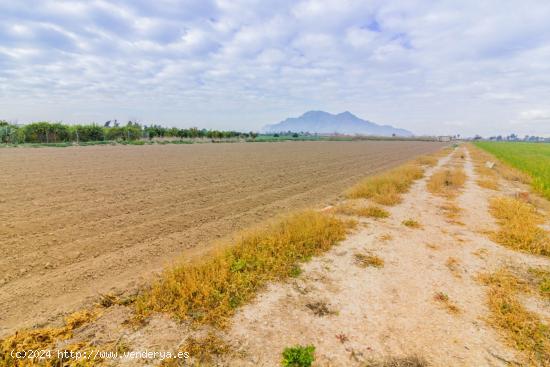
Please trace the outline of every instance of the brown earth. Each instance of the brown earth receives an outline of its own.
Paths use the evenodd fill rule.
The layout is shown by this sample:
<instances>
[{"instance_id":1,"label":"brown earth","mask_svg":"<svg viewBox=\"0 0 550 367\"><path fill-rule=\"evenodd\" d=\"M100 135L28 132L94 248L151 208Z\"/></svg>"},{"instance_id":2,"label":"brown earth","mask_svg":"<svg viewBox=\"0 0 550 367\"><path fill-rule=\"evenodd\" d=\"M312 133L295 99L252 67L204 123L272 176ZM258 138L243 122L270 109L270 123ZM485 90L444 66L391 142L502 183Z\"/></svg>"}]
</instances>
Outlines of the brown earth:
<instances>
[{"instance_id":1,"label":"brown earth","mask_svg":"<svg viewBox=\"0 0 550 367\"><path fill-rule=\"evenodd\" d=\"M283 212L307 206L328 205L345 189L364 176L396 165L417 155L438 150L443 144L423 142L370 142L315 142L130 146L103 146L60 148L17 148L0 150L0 224L0 336L18 329L58 319L62 315L91 303L101 294L135 288L164 265L182 256L189 259L204 252L214 240Z\"/></svg>"}]
</instances>

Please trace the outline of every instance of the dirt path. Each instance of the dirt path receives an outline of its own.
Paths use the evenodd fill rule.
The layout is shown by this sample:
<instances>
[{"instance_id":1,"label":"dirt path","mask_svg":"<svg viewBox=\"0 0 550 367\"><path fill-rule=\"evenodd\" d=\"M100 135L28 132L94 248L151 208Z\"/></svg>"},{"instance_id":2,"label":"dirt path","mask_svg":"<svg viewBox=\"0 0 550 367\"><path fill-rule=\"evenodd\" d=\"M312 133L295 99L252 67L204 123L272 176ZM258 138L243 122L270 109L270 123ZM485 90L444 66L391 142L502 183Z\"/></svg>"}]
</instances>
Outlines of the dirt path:
<instances>
[{"instance_id":1,"label":"dirt path","mask_svg":"<svg viewBox=\"0 0 550 367\"><path fill-rule=\"evenodd\" d=\"M0 164L4 173L0 176L0 320L0 337L20 328L58 319L62 315L90 304L102 293L133 288L167 263L181 256L190 259L203 253L213 241L283 212L307 206L325 205L339 195L341 190L368 174L392 167L416 155L436 151L442 144L415 142L303 142L268 144L220 144L74 147L61 149L47 148L0 149Z\"/></svg>"},{"instance_id":2,"label":"dirt path","mask_svg":"<svg viewBox=\"0 0 550 367\"><path fill-rule=\"evenodd\" d=\"M313 344L316 348L316 366L363 366L366 360L416 355L436 366L505 366L519 358L506 344L501 336L484 322L488 314L486 306L486 290L476 279L477 274L496 269L501 264L526 265L549 265L547 259L511 251L495 244L478 232L495 225L487 210L487 200L491 193L478 187L469 154L465 150L463 159L456 153L452 161L446 157L413 186L403 203L391 209L391 217L383 220L360 219L365 227L325 255L307 264L300 278L285 284L273 285L253 302L238 312L228 337L245 357L227 359L224 363L235 366L276 366L280 361L284 347ZM463 166L468 178L460 196L454 200L462 208L459 220L448 220L443 209L449 200L427 193L426 183L432 173L452 163ZM358 266L355 254L373 254L385 261L382 268ZM406 228L401 222L413 218L423 226L419 229Z\"/></svg>"}]
</instances>

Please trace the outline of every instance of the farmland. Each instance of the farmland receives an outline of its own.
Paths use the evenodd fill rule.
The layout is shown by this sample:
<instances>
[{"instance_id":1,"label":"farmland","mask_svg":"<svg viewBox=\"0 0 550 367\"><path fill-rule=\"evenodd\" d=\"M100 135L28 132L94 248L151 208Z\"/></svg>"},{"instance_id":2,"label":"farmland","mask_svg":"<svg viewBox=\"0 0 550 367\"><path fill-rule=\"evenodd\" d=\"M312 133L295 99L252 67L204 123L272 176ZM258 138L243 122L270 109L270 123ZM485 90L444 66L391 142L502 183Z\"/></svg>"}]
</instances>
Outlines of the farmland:
<instances>
[{"instance_id":1,"label":"farmland","mask_svg":"<svg viewBox=\"0 0 550 367\"><path fill-rule=\"evenodd\" d=\"M318 207L332 202L343 190L368 175L396 165L421 154L436 151L442 144L422 142L364 142L292 142L273 144L221 144L71 147L64 149L35 148L3 149L0 153L0 162L4 173L0 178L0 249L3 255L0 261L0 306L4 311L0 316L0 334L47 320L91 302L114 289L136 288L166 264L181 258L193 259L209 249L206 244L278 214L306 207Z\"/></svg>"},{"instance_id":2,"label":"farmland","mask_svg":"<svg viewBox=\"0 0 550 367\"><path fill-rule=\"evenodd\" d=\"M477 146L491 153L503 161L529 174L532 178L532 187L548 199L550 199L550 144L528 143L493 142L477 142Z\"/></svg>"}]
</instances>

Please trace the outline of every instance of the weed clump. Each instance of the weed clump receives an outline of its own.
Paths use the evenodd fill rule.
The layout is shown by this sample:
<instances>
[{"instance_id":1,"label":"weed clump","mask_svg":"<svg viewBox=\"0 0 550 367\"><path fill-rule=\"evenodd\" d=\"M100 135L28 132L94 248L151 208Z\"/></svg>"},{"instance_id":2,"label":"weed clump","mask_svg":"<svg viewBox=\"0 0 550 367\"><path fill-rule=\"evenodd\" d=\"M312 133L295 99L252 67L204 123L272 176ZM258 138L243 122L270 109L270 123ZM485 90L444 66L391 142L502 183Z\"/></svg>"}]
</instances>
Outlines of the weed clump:
<instances>
[{"instance_id":1,"label":"weed clump","mask_svg":"<svg viewBox=\"0 0 550 367\"><path fill-rule=\"evenodd\" d=\"M189 337L183 346L182 351L188 352L191 357L196 361L200 363L211 363L214 356L220 356L228 353L231 351L231 347L222 339L211 330L207 335L201 338Z\"/></svg>"},{"instance_id":2,"label":"weed clump","mask_svg":"<svg viewBox=\"0 0 550 367\"><path fill-rule=\"evenodd\" d=\"M483 178L478 180L477 179L477 183L480 187L492 190L498 190L499 188L497 180L494 178Z\"/></svg>"},{"instance_id":3,"label":"weed clump","mask_svg":"<svg viewBox=\"0 0 550 367\"><path fill-rule=\"evenodd\" d=\"M449 257L446 262L446 265L447 267L455 277L460 278L461 278L460 268L460 264L459 260L453 257Z\"/></svg>"},{"instance_id":4,"label":"weed clump","mask_svg":"<svg viewBox=\"0 0 550 367\"><path fill-rule=\"evenodd\" d=\"M432 167L436 165L438 161L437 157L436 157L432 155L425 155L418 157L415 161L417 164Z\"/></svg>"},{"instance_id":5,"label":"weed clump","mask_svg":"<svg viewBox=\"0 0 550 367\"><path fill-rule=\"evenodd\" d=\"M445 306L446 309L451 313L455 314L460 313L460 309L452 302L448 296L448 295L443 292L437 292L434 296L434 300L440 303Z\"/></svg>"},{"instance_id":6,"label":"weed clump","mask_svg":"<svg viewBox=\"0 0 550 367\"><path fill-rule=\"evenodd\" d=\"M409 219L402 221L402 224L410 228L421 228L421 224L417 221L412 219Z\"/></svg>"},{"instance_id":7,"label":"weed clump","mask_svg":"<svg viewBox=\"0 0 550 367\"><path fill-rule=\"evenodd\" d=\"M315 359L314 355L315 349L314 345L303 346L297 345L297 346L285 348L282 354L283 358L281 362L282 366L287 367L310 367Z\"/></svg>"},{"instance_id":8,"label":"weed clump","mask_svg":"<svg viewBox=\"0 0 550 367\"><path fill-rule=\"evenodd\" d=\"M450 201L445 202L440 208L442 209L445 216L448 220L449 223L460 225L464 225L459 219L461 212L461 208L457 206L454 202Z\"/></svg>"},{"instance_id":9,"label":"weed clump","mask_svg":"<svg viewBox=\"0 0 550 367\"><path fill-rule=\"evenodd\" d=\"M454 168L450 169L446 169L440 170L434 173L430 178L427 184L428 191L437 195L449 197L453 197L457 194L459 189L463 186L466 180L466 175L462 168Z\"/></svg>"},{"instance_id":10,"label":"weed clump","mask_svg":"<svg viewBox=\"0 0 550 367\"><path fill-rule=\"evenodd\" d=\"M418 165L409 163L383 173L369 177L357 184L347 191L346 196L353 199L360 198L368 198L379 204L391 206L400 203L402 199L401 194L406 193L413 182L423 176L423 169Z\"/></svg>"},{"instance_id":11,"label":"weed clump","mask_svg":"<svg viewBox=\"0 0 550 367\"><path fill-rule=\"evenodd\" d=\"M528 272L531 277L531 281L536 289L540 296L550 301L550 271L548 270L536 268L529 268Z\"/></svg>"},{"instance_id":12,"label":"weed clump","mask_svg":"<svg viewBox=\"0 0 550 367\"><path fill-rule=\"evenodd\" d=\"M525 283L506 270L502 269L492 274L484 275L480 279L483 283L489 287L488 300L488 306L491 314L489 319L489 323L501 331L507 338L510 345L524 354L530 365L546 365L550 358L550 330L548 325L541 322L540 318L534 313L527 310L517 298L518 293L528 291Z\"/></svg>"},{"instance_id":13,"label":"weed clump","mask_svg":"<svg viewBox=\"0 0 550 367\"><path fill-rule=\"evenodd\" d=\"M370 254L366 254L356 253L358 254L354 254L354 259L356 264L361 267L367 267L371 266L373 267L380 268L384 266L384 260L381 258L375 255Z\"/></svg>"},{"instance_id":14,"label":"weed clump","mask_svg":"<svg viewBox=\"0 0 550 367\"><path fill-rule=\"evenodd\" d=\"M323 316L329 315L334 313L334 311L331 311L328 306L326 302L320 301L316 301L318 302L307 303L306 306L308 309L312 311L314 315L322 317Z\"/></svg>"},{"instance_id":15,"label":"weed clump","mask_svg":"<svg viewBox=\"0 0 550 367\"><path fill-rule=\"evenodd\" d=\"M498 243L513 249L528 252L533 254L550 256L550 238L547 232L538 226L543 222L543 218L537 211L535 207L522 201L513 198L503 197L497 197L490 200L490 209L491 213L497 220L500 226L497 232L492 234L492 238Z\"/></svg>"},{"instance_id":16,"label":"weed clump","mask_svg":"<svg viewBox=\"0 0 550 367\"><path fill-rule=\"evenodd\" d=\"M368 367L428 367L429 363L423 358L418 356L406 356L404 357L389 357L384 359L380 361L376 361L372 360L367 362L365 366Z\"/></svg>"},{"instance_id":17,"label":"weed clump","mask_svg":"<svg viewBox=\"0 0 550 367\"><path fill-rule=\"evenodd\" d=\"M221 326L225 326L227 320L237 307L250 300L267 282L284 279L297 274L296 265L327 250L346 236L347 224L331 215L308 210L290 216L265 228L243 234L235 244L217 252L199 262L182 264L166 270L156 282L136 300L136 312L142 318L153 312L165 312L173 314L178 319Z\"/></svg>"}]
</instances>

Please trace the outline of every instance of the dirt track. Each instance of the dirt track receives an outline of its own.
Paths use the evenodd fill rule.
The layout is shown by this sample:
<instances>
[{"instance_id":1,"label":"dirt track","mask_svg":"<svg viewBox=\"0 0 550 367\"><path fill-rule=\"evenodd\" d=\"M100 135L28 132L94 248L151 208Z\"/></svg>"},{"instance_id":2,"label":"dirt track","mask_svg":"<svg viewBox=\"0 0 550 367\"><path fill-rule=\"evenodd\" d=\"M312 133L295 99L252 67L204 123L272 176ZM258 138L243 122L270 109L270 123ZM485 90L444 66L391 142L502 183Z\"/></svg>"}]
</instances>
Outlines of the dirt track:
<instances>
[{"instance_id":1,"label":"dirt track","mask_svg":"<svg viewBox=\"0 0 550 367\"><path fill-rule=\"evenodd\" d=\"M170 261L181 255L191 258L203 252L211 241L285 211L307 206L318 206L326 204L357 180L371 173L396 165L417 155L437 150L442 144L418 142L306 142L300 143L216 144L132 146L101 146L66 148L17 148L0 150L0 224L0 336L19 328L54 319L96 299L99 293L134 287Z\"/></svg>"}]
</instances>

